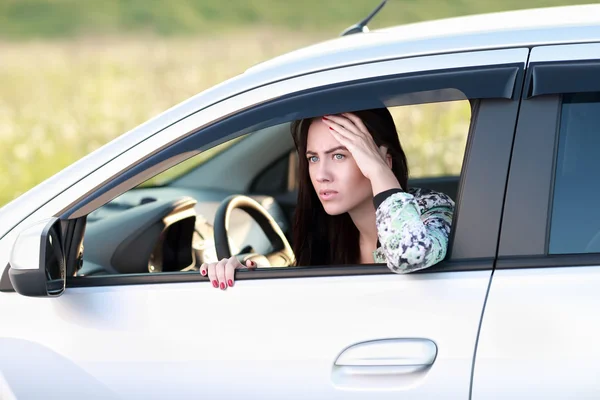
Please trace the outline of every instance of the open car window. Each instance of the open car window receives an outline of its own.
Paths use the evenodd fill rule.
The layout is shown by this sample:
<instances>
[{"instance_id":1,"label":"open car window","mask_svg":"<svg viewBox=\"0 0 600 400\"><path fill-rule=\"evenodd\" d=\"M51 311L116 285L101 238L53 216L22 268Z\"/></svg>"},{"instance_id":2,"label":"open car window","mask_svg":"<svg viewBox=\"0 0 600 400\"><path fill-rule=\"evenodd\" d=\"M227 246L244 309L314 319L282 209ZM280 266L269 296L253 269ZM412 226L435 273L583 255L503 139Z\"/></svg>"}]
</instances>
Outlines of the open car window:
<instances>
[{"instance_id":1,"label":"open car window","mask_svg":"<svg viewBox=\"0 0 600 400\"><path fill-rule=\"evenodd\" d=\"M290 174L290 168L297 168L297 158L291 137L290 123L287 122L237 137L201 153L161 173L88 215L88 224L84 240L85 258L79 276L194 271L204 262L219 261L215 245L215 221L221 202L230 195L243 193L258 201L275 220L290 243L292 239L293 215L295 208L295 185L288 181L277 191L262 192L251 186L247 187L240 186L238 190L223 190L223 180L236 180L252 182L264 174L292 179L297 178L297 174ZM390 107L402 145L407 155L411 172L411 182L456 197L469 127L470 103L467 99L427 104L418 104ZM230 250L236 254L270 254L277 250L258 224L244 211L234 210L230 216L228 230ZM274 163L256 156L257 149L268 149ZM216 175L220 177L216 186L207 186L206 175ZM254 177L249 162L264 165Z\"/></svg>"}]
</instances>

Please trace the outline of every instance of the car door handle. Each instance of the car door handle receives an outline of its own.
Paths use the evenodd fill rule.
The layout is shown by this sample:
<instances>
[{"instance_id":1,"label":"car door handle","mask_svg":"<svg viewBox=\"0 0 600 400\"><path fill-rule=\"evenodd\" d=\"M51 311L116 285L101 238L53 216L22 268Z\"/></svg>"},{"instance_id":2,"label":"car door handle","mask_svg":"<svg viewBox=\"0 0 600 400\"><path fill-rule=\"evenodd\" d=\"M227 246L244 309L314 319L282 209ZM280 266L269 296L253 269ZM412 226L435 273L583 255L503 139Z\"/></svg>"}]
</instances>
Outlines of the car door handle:
<instances>
[{"instance_id":1,"label":"car door handle","mask_svg":"<svg viewBox=\"0 0 600 400\"><path fill-rule=\"evenodd\" d=\"M338 356L335 365L340 366L403 366L424 367L431 366L435 360L437 353L437 347L435 343L428 339L386 339L360 343L349 347Z\"/></svg>"},{"instance_id":2,"label":"car door handle","mask_svg":"<svg viewBox=\"0 0 600 400\"><path fill-rule=\"evenodd\" d=\"M347 348L337 357L332 370L332 380L335 386L342 388L367 389L397 389L411 385L423 378L433 364L437 356L437 345L429 339L411 338L404 339L385 339L358 343Z\"/></svg>"}]
</instances>

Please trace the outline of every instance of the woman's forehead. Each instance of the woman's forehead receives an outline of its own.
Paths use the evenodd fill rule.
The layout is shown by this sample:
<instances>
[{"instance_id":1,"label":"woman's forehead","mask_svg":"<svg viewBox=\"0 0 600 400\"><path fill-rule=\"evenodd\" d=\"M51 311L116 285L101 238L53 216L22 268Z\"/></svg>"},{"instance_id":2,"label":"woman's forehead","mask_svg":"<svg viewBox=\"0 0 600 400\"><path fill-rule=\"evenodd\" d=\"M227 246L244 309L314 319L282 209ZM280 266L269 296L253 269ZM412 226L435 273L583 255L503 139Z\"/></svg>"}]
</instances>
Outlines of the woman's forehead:
<instances>
[{"instance_id":1,"label":"woman's forehead","mask_svg":"<svg viewBox=\"0 0 600 400\"><path fill-rule=\"evenodd\" d=\"M331 133L328 125L326 125L322 120L317 120L312 122L309 128L307 138L307 151L320 152L333 148L341 145L334 137Z\"/></svg>"}]
</instances>

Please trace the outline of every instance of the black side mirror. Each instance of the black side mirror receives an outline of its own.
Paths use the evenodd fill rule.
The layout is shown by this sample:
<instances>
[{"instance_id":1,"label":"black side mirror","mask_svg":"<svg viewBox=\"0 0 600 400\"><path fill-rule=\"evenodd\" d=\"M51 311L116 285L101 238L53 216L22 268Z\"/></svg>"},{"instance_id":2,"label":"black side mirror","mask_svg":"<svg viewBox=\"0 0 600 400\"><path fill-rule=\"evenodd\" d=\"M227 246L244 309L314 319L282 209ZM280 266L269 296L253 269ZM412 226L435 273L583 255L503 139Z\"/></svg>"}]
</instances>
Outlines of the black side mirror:
<instances>
[{"instance_id":1,"label":"black side mirror","mask_svg":"<svg viewBox=\"0 0 600 400\"><path fill-rule=\"evenodd\" d=\"M66 275L66 266L64 246L62 239L60 220L56 218L51 218L35 224L26 229L19 234L14 244L10 258L9 278L16 292L23 295L33 297L52 297L61 295L65 291Z\"/></svg>"}]
</instances>

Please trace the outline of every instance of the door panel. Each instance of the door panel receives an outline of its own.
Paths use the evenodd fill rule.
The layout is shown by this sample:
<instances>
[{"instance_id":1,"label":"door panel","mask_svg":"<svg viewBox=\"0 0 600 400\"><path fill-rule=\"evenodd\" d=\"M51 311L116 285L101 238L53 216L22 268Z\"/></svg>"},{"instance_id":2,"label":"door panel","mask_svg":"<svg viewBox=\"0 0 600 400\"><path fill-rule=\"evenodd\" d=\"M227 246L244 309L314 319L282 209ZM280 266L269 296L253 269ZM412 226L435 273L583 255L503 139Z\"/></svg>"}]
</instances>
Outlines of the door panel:
<instances>
[{"instance_id":1,"label":"door panel","mask_svg":"<svg viewBox=\"0 0 600 400\"><path fill-rule=\"evenodd\" d=\"M597 344L600 331L598 312L600 301L598 290L600 286L600 267L567 267L563 268L546 268L499 270L495 272L487 303L479 340L473 383L473 399L510 399L514 398L533 399L597 399L600 392L600 381L597 374L600 369L600 348Z\"/></svg>"},{"instance_id":2,"label":"door panel","mask_svg":"<svg viewBox=\"0 0 600 400\"><path fill-rule=\"evenodd\" d=\"M285 398L374 399L397 399L400 392L403 399L468 399L474 344L491 271L460 272L405 275L384 275L239 281L226 292L215 289L207 282L169 284L70 288L58 299L31 299L11 294L11 309L19 309L19 313L11 313L7 302L0 302L0 312L4 317L4 346L12 346L11 337L23 340L23 352L12 352L16 358L27 359L34 354L49 354L38 363L30 363L28 375L15 374L20 363L2 358L0 362L5 379L17 398L34 390L52 392L69 383L57 378L68 372L70 382L88 381L89 390L81 386L75 393L102 392L125 398L163 399L172 397L243 398L279 399ZM352 345L370 341L388 339L408 339L435 344L436 354L431 366L403 370L389 365L370 370L359 365L341 372L334 364L340 355ZM398 359L423 355L423 348L404 344L393 348L392 356ZM31 377L56 377L32 388ZM24 322L20 315L37 315ZM374 355L372 347L365 355Z\"/></svg>"}]
</instances>

